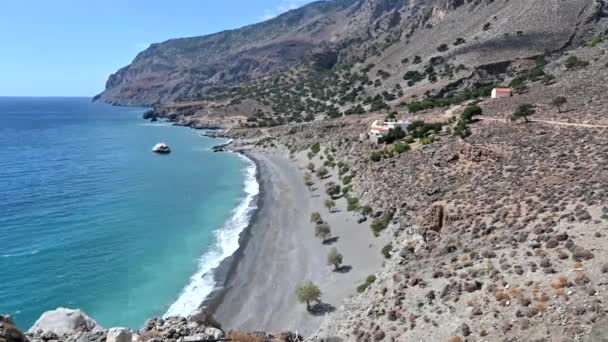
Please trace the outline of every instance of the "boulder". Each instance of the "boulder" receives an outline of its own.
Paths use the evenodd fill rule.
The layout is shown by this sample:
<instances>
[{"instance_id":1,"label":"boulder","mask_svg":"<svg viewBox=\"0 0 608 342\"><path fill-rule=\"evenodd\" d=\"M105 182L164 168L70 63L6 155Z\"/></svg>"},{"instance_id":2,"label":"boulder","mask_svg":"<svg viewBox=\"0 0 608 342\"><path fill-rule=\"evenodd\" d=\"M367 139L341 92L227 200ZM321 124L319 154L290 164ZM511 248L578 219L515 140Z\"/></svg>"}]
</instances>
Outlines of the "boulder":
<instances>
[{"instance_id":1,"label":"boulder","mask_svg":"<svg viewBox=\"0 0 608 342\"><path fill-rule=\"evenodd\" d=\"M106 342L131 342L132 340L132 334L130 330L126 328L110 328L107 334L107 338Z\"/></svg>"},{"instance_id":2,"label":"boulder","mask_svg":"<svg viewBox=\"0 0 608 342\"><path fill-rule=\"evenodd\" d=\"M48 333L53 333L59 336L76 332L95 332L102 331L105 329L83 312L79 310L75 310L63 308L59 308L52 311L48 311L43 314L27 332L34 334L39 332Z\"/></svg>"},{"instance_id":3,"label":"boulder","mask_svg":"<svg viewBox=\"0 0 608 342\"><path fill-rule=\"evenodd\" d=\"M180 338L178 341L181 342L188 342L201 341L209 339L209 337L208 335L203 333L198 333L200 334L196 334Z\"/></svg>"},{"instance_id":4,"label":"boulder","mask_svg":"<svg viewBox=\"0 0 608 342\"><path fill-rule=\"evenodd\" d=\"M0 316L0 342L26 342L27 340L22 332L15 326L13 320L8 316Z\"/></svg>"},{"instance_id":5,"label":"boulder","mask_svg":"<svg viewBox=\"0 0 608 342\"><path fill-rule=\"evenodd\" d=\"M205 329L205 333L213 339L220 339L225 337L224 332L216 328L213 327L209 327Z\"/></svg>"}]
</instances>

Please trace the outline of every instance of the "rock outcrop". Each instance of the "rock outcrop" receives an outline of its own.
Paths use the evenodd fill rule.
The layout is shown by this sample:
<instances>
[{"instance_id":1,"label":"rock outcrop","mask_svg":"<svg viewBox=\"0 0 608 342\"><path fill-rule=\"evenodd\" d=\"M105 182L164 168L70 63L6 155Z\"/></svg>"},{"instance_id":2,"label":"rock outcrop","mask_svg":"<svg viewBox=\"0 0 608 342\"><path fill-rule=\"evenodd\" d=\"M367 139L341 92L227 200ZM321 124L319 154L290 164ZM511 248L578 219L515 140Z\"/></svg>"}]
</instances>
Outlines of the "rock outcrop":
<instances>
[{"instance_id":1,"label":"rock outcrop","mask_svg":"<svg viewBox=\"0 0 608 342\"><path fill-rule=\"evenodd\" d=\"M27 342L25 335L15 326L13 320L8 316L0 316L0 342Z\"/></svg>"},{"instance_id":2,"label":"rock outcrop","mask_svg":"<svg viewBox=\"0 0 608 342\"><path fill-rule=\"evenodd\" d=\"M28 331L25 335L20 332L9 318L0 316L0 342L44 342L48 341L65 342L116 342L149 341L153 342L170 341L198 341L211 339L215 340L227 337L219 324L212 315L204 311L198 312L186 318L182 317L156 318L148 320L140 330L133 330L126 328L117 327L106 330L82 311L60 308L55 310L44 313L40 318Z\"/></svg>"},{"instance_id":3,"label":"rock outcrop","mask_svg":"<svg viewBox=\"0 0 608 342\"><path fill-rule=\"evenodd\" d=\"M64 308L58 308L56 310L45 312L28 331L28 333L35 334L53 334L60 336L76 332L91 333L96 333L104 330L104 328L83 312L79 310L75 310Z\"/></svg>"}]
</instances>

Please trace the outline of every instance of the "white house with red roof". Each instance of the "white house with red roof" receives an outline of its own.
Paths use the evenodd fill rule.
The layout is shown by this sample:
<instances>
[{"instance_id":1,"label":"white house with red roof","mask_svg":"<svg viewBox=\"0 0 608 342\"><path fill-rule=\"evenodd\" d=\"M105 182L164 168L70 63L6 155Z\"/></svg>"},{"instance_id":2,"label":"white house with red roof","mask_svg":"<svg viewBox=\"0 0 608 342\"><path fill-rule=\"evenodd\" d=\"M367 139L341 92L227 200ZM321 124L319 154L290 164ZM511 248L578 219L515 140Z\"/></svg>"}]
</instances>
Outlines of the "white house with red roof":
<instances>
[{"instance_id":1,"label":"white house with red roof","mask_svg":"<svg viewBox=\"0 0 608 342\"><path fill-rule=\"evenodd\" d=\"M512 89L510 88L495 88L492 90L491 97L493 99L504 98L511 97L512 95Z\"/></svg>"},{"instance_id":2,"label":"white house with red roof","mask_svg":"<svg viewBox=\"0 0 608 342\"><path fill-rule=\"evenodd\" d=\"M372 122L368 135L372 141L377 141L379 138L384 136L389 133L389 130L399 127L407 134L409 132L409 128L411 124L409 121L399 121L392 119L386 120L376 120Z\"/></svg>"}]
</instances>

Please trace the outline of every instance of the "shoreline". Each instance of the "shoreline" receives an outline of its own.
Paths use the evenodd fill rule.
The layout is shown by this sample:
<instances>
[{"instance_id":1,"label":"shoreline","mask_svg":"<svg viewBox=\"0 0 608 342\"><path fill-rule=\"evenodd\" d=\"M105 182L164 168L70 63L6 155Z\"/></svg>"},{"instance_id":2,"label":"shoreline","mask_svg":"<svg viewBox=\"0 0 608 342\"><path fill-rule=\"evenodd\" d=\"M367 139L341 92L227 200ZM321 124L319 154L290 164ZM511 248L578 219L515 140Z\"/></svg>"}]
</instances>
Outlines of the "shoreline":
<instances>
[{"instance_id":1,"label":"shoreline","mask_svg":"<svg viewBox=\"0 0 608 342\"><path fill-rule=\"evenodd\" d=\"M265 189L261 182L260 167L260 163L255 157L243 150L230 150L225 148L232 142L228 142L214 147L219 149L214 152L225 152L238 154L245 158L249 159L256 167L256 180L259 189L257 194L252 201L254 209L253 209L246 227L240 232L238 240L238 249L231 255L223 259L218 266L210 271L215 282L213 290L204 298L198 308L214 314L222 302L222 301L228 290L226 287L233 278L239 263L242 259L244 255L244 250L252 237L252 226L256 221L260 212L264 206L263 196Z\"/></svg>"},{"instance_id":2,"label":"shoreline","mask_svg":"<svg viewBox=\"0 0 608 342\"><path fill-rule=\"evenodd\" d=\"M326 316L341 306L344 299L357 294L356 287L370 275L378 271L384 260L380 251L386 241L382 238L374 238L368 222L359 223L356 215L346 210L347 204L344 198L337 200L337 209L329 214L324 204L325 195L322 190L309 191L302 180L304 172L300 164L307 162L306 152L302 151L294 161L278 150L242 148L237 140L237 148L233 145L228 148L231 152L243 154L257 165L256 178L260 189L257 198L257 208L250 218L249 225L240 233L238 250L213 271L216 285L211 294L202 300L201 308L209 312L228 329L266 331L295 331L305 336L311 335L320 327ZM296 299L295 291L304 281L314 281L323 292L321 309L310 314ZM328 245L324 244L314 235L314 225L310 223L310 213L319 211L331 226L335 241ZM337 247L345 258L344 271L337 272L327 265L327 253L331 247ZM330 178L319 180L319 189L323 189L321 183L338 180L337 169ZM317 158L316 163L322 164L322 160Z\"/></svg>"},{"instance_id":3,"label":"shoreline","mask_svg":"<svg viewBox=\"0 0 608 342\"><path fill-rule=\"evenodd\" d=\"M232 211L232 216L219 227L214 233L216 240L214 245L200 256L198 268L181 291L175 301L170 304L162 317L183 316L188 316L203 309L211 311L211 305L205 304L216 302L216 298L223 283L238 262L239 254L248 237L247 231L259 210L259 197L261 190L259 179L259 166L255 160L246 154L222 149L230 144L229 140L213 146L210 151L217 152L227 152L234 153L248 164L242 171L244 176L243 190L244 194L239 203ZM206 132L202 135L212 138L222 138L217 136L211 136ZM237 236L222 237L226 234L233 233ZM235 243L237 248L231 251ZM214 253L219 254L214 257Z\"/></svg>"}]
</instances>

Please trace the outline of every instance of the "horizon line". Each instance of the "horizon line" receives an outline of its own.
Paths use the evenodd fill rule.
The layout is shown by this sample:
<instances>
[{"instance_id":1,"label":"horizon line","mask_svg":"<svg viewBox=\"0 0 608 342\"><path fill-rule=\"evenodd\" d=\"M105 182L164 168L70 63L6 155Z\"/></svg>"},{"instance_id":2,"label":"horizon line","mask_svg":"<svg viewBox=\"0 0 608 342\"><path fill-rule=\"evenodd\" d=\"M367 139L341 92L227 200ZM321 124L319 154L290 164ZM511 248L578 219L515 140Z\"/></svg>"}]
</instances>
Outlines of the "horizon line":
<instances>
[{"instance_id":1,"label":"horizon line","mask_svg":"<svg viewBox=\"0 0 608 342\"><path fill-rule=\"evenodd\" d=\"M96 95L0 95L0 98L92 98Z\"/></svg>"}]
</instances>

